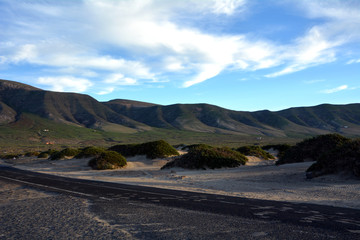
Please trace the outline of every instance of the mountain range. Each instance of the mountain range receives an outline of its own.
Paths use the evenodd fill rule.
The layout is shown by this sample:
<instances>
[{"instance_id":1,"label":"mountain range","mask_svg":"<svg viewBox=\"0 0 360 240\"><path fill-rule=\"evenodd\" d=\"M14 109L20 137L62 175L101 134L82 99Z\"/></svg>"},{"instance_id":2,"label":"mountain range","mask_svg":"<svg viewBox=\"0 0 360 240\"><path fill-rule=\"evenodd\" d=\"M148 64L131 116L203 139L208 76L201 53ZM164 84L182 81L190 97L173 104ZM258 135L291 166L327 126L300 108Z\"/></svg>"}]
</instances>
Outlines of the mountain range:
<instances>
[{"instance_id":1,"label":"mountain range","mask_svg":"<svg viewBox=\"0 0 360 240\"><path fill-rule=\"evenodd\" d=\"M117 99L106 102L100 102L90 96L82 94L47 91L14 81L0 80L0 126L5 126L19 122L23 117L28 115L35 116L39 119L44 119L53 123L63 124L108 132L125 133L135 133L160 129L207 133L216 133L234 135L253 136L288 137L298 135L315 135L335 132L350 136L360 136L360 104L336 105L326 104L310 107L299 107L278 111L270 111L266 110L250 112L246 111L235 111L208 104L184 104L162 105L122 99Z\"/></svg>"}]
</instances>

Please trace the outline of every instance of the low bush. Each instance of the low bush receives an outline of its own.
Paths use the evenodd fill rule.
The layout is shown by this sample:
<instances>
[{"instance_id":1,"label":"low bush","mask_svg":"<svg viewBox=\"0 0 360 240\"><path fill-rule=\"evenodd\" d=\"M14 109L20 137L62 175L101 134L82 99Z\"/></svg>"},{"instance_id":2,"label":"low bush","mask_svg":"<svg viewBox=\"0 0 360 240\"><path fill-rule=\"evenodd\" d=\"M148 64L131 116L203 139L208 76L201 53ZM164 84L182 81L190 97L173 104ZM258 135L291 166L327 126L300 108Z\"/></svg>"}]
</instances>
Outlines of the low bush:
<instances>
[{"instance_id":1,"label":"low bush","mask_svg":"<svg viewBox=\"0 0 360 240\"><path fill-rule=\"evenodd\" d=\"M78 149L70 148L66 148L61 151L65 156L75 156L80 153L80 150Z\"/></svg>"},{"instance_id":2,"label":"low bush","mask_svg":"<svg viewBox=\"0 0 360 240\"><path fill-rule=\"evenodd\" d=\"M80 152L74 157L77 158L86 158L99 156L101 153L105 152L105 149L103 148L91 146L90 147L86 147L80 150Z\"/></svg>"},{"instance_id":3,"label":"low bush","mask_svg":"<svg viewBox=\"0 0 360 240\"><path fill-rule=\"evenodd\" d=\"M80 151L79 149L67 148L64 149L60 151L57 151L51 154L50 157L51 160L57 160L62 159L66 157L73 157L77 155Z\"/></svg>"},{"instance_id":4,"label":"low bush","mask_svg":"<svg viewBox=\"0 0 360 240\"><path fill-rule=\"evenodd\" d=\"M278 153L277 155L279 159L280 158L284 155L287 150L291 148L291 145L287 144L273 144L271 145L266 145L262 147L262 149L267 150L273 149L279 152Z\"/></svg>"},{"instance_id":5,"label":"low bush","mask_svg":"<svg viewBox=\"0 0 360 240\"><path fill-rule=\"evenodd\" d=\"M182 145L180 149L184 151L188 151L192 148L193 148L203 145L207 145L205 144L194 144L190 145Z\"/></svg>"},{"instance_id":6,"label":"low bush","mask_svg":"<svg viewBox=\"0 0 360 240\"><path fill-rule=\"evenodd\" d=\"M176 158L168 163L162 167L162 169L174 167L179 167L191 169L204 169L208 168L215 169L213 168L232 167L237 167L246 163L247 159L244 155L238 152L226 147L213 147L206 145L201 144L199 145L194 145L189 147L189 151L188 153Z\"/></svg>"},{"instance_id":7,"label":"low bush","mask_svg":"<svg viewBox=\"0 0 360 240\"><path fill-rule=\"evenodd\" d=\"M49 158L49 153L45 152L42 152L36 157L41 158Z\"/></svg>"},{"instance_id":8,"label":"low bush","mask_svg":"<svg viewBox=\"0 0 360 240\"><path fill-rule=\"evenodd\" d=\"M355 176L360 177L360 139L357 140L347 141L343 144L320 156L317 160L317 162L310 166L307 170L308 173L311 173L311 177L321 176L322 175L343 172L352 172Z\"/></svg>"},{"instance_id":9,"label":"low bush","mask_svg":"<svg viewBox=\"0 0 360 240\"><path fill-rule=\"evenodd\" d=\"M288 149L279 159L276 163L277 165L282 164L299 162L310 161L317 161L322 155L330 152L334 149L341 146L346 143L347 143L351 140L338 134L325 134L327 135L322 135L305 140Z\"/></svg>"},{"instance_id":10,"label":"low bush","mask_svg":"<svg viewBox=\"0 0 360 240\"><path fill-rule=\"evenodd\" d=\"M236 151L237 151L247 156L253 156L261 158L265 160L275 159L275 157L269 153L265 151L259 146L244 146L236 149Z\"/></svg>"},{"instance_id":11,"label":"low bush","mask_svg":"<svg viewBox=\"0 0 360 240\"><path fill-rule=\"evenodd\" d=\"M104 151L98 156L94 158L89 161L88 165L94 169L98 170L113 169L124 167L127 163L125 158L119 153L114 151Z\"/></svg>"},{"instance_id":12,"label":"low bush","mask_svg":"<svg viewBox=\"0 0 360 240\"><path fill-rule=\"evenodd\" d=\"M27 157L36 157L41 153L34 151L32 152L26 152L24 156Z\"/></svg>"},{"instance_id":13,"label":"low bush","mask_svg":"<svg viewBox=\"0 0 360 240\"><path fill-rule=\"evenodd\" d=\"M58 152L57 150L49 149L46 151L41 152L38 156L38 158L50 158L48 157L55 153Z\"/></svg>"},{"instance_id":14,"label":"low bush","mask_svg":"<svg viewBox=\"0 0 360 240\"><path fill-rule=\"evenodd\" d=\"M59 160L65 158L65 156L62 152L61 154L61 151L56 151L52 153L49 157L50 160Z\"/></svg>"},{"instance_id":15,"label":"low bush","mask_svg":"<svg viewBox=\"0 0 360 240\"><path fill-rule=\"evenodd\" d=\"M109 148L108 150L113 151L115 151L119 153L124 156L129 157L143 154L144 156L144 153L141 153L140 148L139 149L140 144L123 144L119 145L116 145Z\"/></svg>"},{"instance_id":16,"label":"low bush","mask_svg":"<svg viewBox=\"0 0 360 240\"><path fill-rule=\"evenodd\" d=\"M171 156L175 156L179 155L179 154L176 149L166 142L167 141L162 140L158 140L160 141L156 141L139 144L135 144L117 145L109 148L108 150L117 152L124 156L128 157L138 155L146 155L146 157L152 159L159 158L163 158Z\"/></svg>"},{"instance_id":17,"label":"low bush","mask_svg":"<svg viewBox=\"0 0 360 240\"><path fill-rule=\"evenodd\" d=\"M6 155L2 155L1 158L4 159L16 159L20 157L22 155L20 154L4 154Z\"/></svg>"},{"instance_id":18,"label":"low bush","mask_svg":"<svg viewBox=\"0 0 360 240\"><path fill-rule=\"evenodd\" d=\"M175 156L179 155L178 151L173 147L169 144L163 140L159 140L161 141L156 141L143 144L144 149L147 157L152 159L159 158L163 158L171 156Z\"/></svg>"}]
</instances>

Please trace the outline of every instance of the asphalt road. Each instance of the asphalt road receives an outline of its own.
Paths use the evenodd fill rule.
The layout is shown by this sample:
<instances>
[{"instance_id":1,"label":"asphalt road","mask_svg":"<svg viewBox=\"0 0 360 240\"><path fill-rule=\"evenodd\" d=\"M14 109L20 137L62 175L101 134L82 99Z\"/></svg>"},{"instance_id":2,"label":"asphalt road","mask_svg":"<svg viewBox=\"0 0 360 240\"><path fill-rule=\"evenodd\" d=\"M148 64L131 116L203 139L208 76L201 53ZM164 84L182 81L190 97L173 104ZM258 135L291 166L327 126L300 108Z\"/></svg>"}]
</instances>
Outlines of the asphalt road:
<instances>
[{"instance_id":1,"label":"asphalt road","mask_svg":"<svg viewBox=\"0 0 360 240\"><path fill-rule=\"evenodd\" d=\"M107 238L150 239L307 239L360 239L360 210L310 204L301 204L275 201L251 199L219 195L198 193L130 185L87 180L73 179L25 171L9 167L0 166L0 180L12 182L49 192L55 192L62 196L69 196L77 198L83 198L91 201L90 210L98 218L122 230L122 235ZM7 218L3 217L1 222L6 222Z\"/></svg>"}]
</instances>

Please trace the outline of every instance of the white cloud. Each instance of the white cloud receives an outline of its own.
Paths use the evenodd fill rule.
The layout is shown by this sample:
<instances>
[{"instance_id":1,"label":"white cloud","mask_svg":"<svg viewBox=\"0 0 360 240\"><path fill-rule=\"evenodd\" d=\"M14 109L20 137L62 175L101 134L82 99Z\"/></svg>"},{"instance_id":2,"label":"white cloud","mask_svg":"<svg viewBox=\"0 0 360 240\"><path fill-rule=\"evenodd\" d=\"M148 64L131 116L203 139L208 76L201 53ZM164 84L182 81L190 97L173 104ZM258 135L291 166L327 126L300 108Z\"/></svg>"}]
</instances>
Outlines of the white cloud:
<instances>
[{"instance_id":1,"label":"white cloud","mask_svg":"<svg viewBox=\"0 0 360 240\"><path fill-rule=\"evenodd\" d=\"M191 80L190 81L186 81L183 86L185 87L189 87L195 84L197 84L209 79L218 75L222 69L222 67L215 64L210 64L206 65L203 65L201 66L202 68L199 74Z\"/></svg>"},{"instance_id":2,"label":"white cloud","mask_svg":"<svg viewBox=\"0 0 360 240\"><path fill-rule=\"evenodd\" d=\"M349 64L360 63L360 59L353 59L349 60L346 64Z\"/></svg>"},{"instance_id":3,"label":"white cloud","mask_svg":"<svg viewBox=\"0 0 360 240\"><path fill-rule=\"evenodd\" d=\"M111 87L107 88L97 93L99 95L106 95L111 93L116 89L114 87Z\"/></svg>"},{"instance_id":4,"label":"white cloud","mask_svg":"<svg viewBox=\"0 0 360 240\"><path fill-rule=\"evenodd\" d=\"M185 69L184 62L184 60L179 59L175 57L166 57L164 60L163 64L166 70L174 72L180 71Z\"/></svg>"},{"instance_id":5,"label":"white cloud","mask_svg":"<svg viewBox=\"0 0 360 240\"><path fill-rule=\"evenodd\" d=\"M19 50L14 50L13 54L9 56L7 62L17 63L21 61L44 66L53 67L59 67L57 71L61 72L76 73L88 77L95 76L97 75L96 71L100 70L111 71L121 71L131 76L147 79L151 79L156 78L154 74L150 72L150 69L140 62L136 61L128 60L121 58L117 58L107 55L99 56L96 54L91 54L87 53L86 49L79 49L71 43L68 43L56 41L50 41L48 42L41 42L37 44L26 44L19 47Z\"/></svg>"},{"instance_id":6,"label":"white cloud","mask_svg":"<svg viewBox=\"0 0 360 240\"><path fill-rule=\"evenodd\" d=\"M358 1L349 1L345 0L339 1L333 1L311 0L306 0L304 1L299 1L298 4L305 10L309 17L313 18L317 18L321 17L325 18L342 20L350 23L354 24L360 19L359 13L360 9L359 10L360 5Z\"/></svg>"},{"instance_id":7,"label":"white cloud","mask_svg":"<svg viewBox=\"0 0 360 240\"><path fill-rule=\"evenodd\" d=\"M36 46L32 44L26 44L22 46L21 45L19 49L11 59L13 61L16 63L20 62L21 61L25 61L30 62L34 59L36 59L37 55Z\"/></svg>"},{"instance_id":8,"label":"white cloud","mask_svg":"<svg viewBox=\"0 0 360 240\"><path fill-rule=\"evenodd\" d=\"M337 42L331 42L325 38L318 27L313 27L308 33L305 37L298 39L295 49L298 53L293 53L295 57L295 61L300 63L304 63L306 64L314 62L328 62L333 60L334 52L328 50L337 45Z\"/></svg>"},{"instance_id":9,"label":"white cloud","mask_svg":"<svg viewBox=\"0 0 360 240\"><path fill-rule=\"evenodd\" d=\"M333 93L341 91L348 89L348 85L343 85L335 88L323 90L322 93L330 94Z\"/></svg>"},{"instance_id":10,"label":"white cloud","mask_svg":"<svg viewBox=\"0 0 360 240\"><path fill-rule=\"evenodd\" d=\"M244 36L238 36L226 35L220 36L203 33L197 29L181 27L178 23L170 21L172 12L170 6L170 11L165 12L163 8L158 9L160 1L148 1L142 2L136 1L126 4L122 2L114 2L93 1L86 4L87 10L91 12L93 24L99 31L98 35L115 45L137 51L145 52L151 59L159 57L164 64L160 69L170 72L178 72L182 70L188 72L192 72L192 77L182 85L187 87L205 81L210 78L215 76L228 67L239 68L245 68L250 67L256 69L268 67L275 64L271 60L272 45L262 41L255 41L249 40ZM246 1L216 1L216 5L210 5L216 7L216 12L229 14L236 9L244 4ZM209 0L204 4L195 4L197 8L209 9ZM193 3L186 1L189 9ZM179 8L179 2L175 5ZM153 64L148 62L148 66Z\"/></svg>"},{"instance_id":11,"label":"white cloud","mask_svg":"<svg viewBox=\"0 0 360 240\"><path fill-rule=\"evenodd\" d=\"M122 74L113 74L107 78L104 82L108 84L125 85L136 85L138 84L137 80L132 78L126 77Z\"/></svg>"},{"instance_id":12,"label":"white cloud","mask_svg":"<svg viewBox=\"0 0 360 240\"><path fill-rule=\"evenodd\" d=\"M310 67L335 61L338 48L348 43L360 41L360 6L358 1L322 1L312 0L310 1L298 1L297 3L309 18L319 19L323 22L313 26L303 37L299 37L294 43L287 46L283 46L283 54L279 55L279 59L287 66L280 71L266 75L268 77L275 77L299 71Z\"/></svg>"},{"instance_id":13,"label":"white cloud","mask_svg":"<svg viewBox=\"0 0 360 240\"><path fill-rule=\"evenodd\" d=\"M213 0L197 2L187 1L172 3L157 0L113 1L106 1L95 0L86 2L67 11L63 9L52 9L53 15L74 19L71 24L64 22L55 22L56 26L53 26L53 21L44 22L38 22L39 28L32 31L40 31L39 35L47 34L52 37L48 39L20 45L20 50L9 57L14 62L23 61L44 66L57 67L63 70L67 68L78 69L82 71L95 73L99 71L122 72L128 79L122 78L122 84L134 84L135 79L156 79L157 75L166 76L167 73L178 73L185 74L189 80L184 81L183 86L188 87L205 81L219 74L226 69L236 69L253 70L268 68L278 65L283 61L275 57L279 48L264 40L250 39L245 35L220 35L204 33L197 29L181 26L181 23L172 21L172 16L179 10L184 11L193 7L193 11L204 12L209 11L216 14L230 15L245 6L246 0ZM122 57L101 54L101 51L94 51L93 45L97 46L108 45L121 52L125 49L133 54L137 60L129 60ZM42 9L38 3L31 7L41 13ZM78 34L71 30L77 28ZM60 34L65 38L55 37ZM74 11L78 8L82 11ZM44 9L50 7L45 5Z\"/></svg>"},{"instance_id":14,"label":"white cloud","mask_svg":"<svg viewBox=\"0 0 360 240\"><path fill-rule=\"evenodd\" d=\"M59 76L55 77L39 77L37 81L38 85L39 84L47 86L50 86L50 90L54 91L63 92L84 92L90 87L94 84L93 83L86 79L82 78L77 78L70 76Z\"/></svg>"},{"instance_id":15,"label":"white cloud","mask_svg":"<svg viewBox=\"0 0 360 240\"><path fill-rule=\"evenodd\" d=\"M79 75L79 76L91 78L97 77L100 75L96 72L91 70L84 69L77 67L69 66L71 67L57 68L55 72L60 73L67 75ZM52 72L54 72L53 70Z\"/></svg>"},{"instance_id":16,"label":"white cloud","mask_svg":"<svg viewBox=\"0 0 360 240\"><path fill-rule=\"evenodd\" d=\"M322 82L326 82L325 81L324 79L316 79L314 80L308 80L303 82L306 84L313 84Z\"/></svg>"},{"instance_id":17,"label":"white cloud","mask_svg":"<svg viewBox=\"0 0 360 240\"><path fill-rule=\"evenodd\" d=\"M230 15L234 13L236 9L237 9L245 4L245 1L243 0L214 0L212 6L213 4L213 12L219 14L223 14Z\"/></svg>"},{"instance_id":18,"label":"white cloud","mask_svg":"<svg viewBox=\"0 0 360 240\"><path fill-rule=\"evenodd\" d=\"M281 70L265 75L269 77L275 77L295 72L314 66L331 62L337 60L337 48L348 42L360 40L360 9L355 7L333 1L302 1L298 4L308 17L322 20L295 39L288 40L286 44L274 43L268 39L244 33L240 34L206 32L200 28L190 27L177 20L176 16L189 13L202 17L211 15L218 18L226 19L246 10L247 0L172 1L154 0L107 0L92 0L71 2L63 1L25 2L17 4L12 1L7 2L13 9L15 17L9 19L11 34L1 31L0 37L5 36L3 41L11 44L0 44L0 63L20 64L24 62L34 64L54 73L58 71L59 75L73 75L79 78L96 78L106 84L129 85L141 84L145 82L157 83L161 80L167 79L169 74L176 79L178 73L182 80L181 86L188 87L205 81L218 75L223 71L234 70L254 71L276 67Z\"/></svg>"},{"instance_id":19,"label":"white cloud","mask_svg":"<svg viewBox=\"0 0 360 240\"><path fill-rule=\"evenodd\" d=\"M341 43L335 42L331 42L325 39L318 27L312 27L305 36L297 39L294 44L283 48L283 52L279 56L279 61L282 61L288 63L285 68L277 72L266 75L266 77L275 77L299 71L307 68L313 66L331 62L336 60L334 47L339 45Z\"/></svg>"}]
</instances>

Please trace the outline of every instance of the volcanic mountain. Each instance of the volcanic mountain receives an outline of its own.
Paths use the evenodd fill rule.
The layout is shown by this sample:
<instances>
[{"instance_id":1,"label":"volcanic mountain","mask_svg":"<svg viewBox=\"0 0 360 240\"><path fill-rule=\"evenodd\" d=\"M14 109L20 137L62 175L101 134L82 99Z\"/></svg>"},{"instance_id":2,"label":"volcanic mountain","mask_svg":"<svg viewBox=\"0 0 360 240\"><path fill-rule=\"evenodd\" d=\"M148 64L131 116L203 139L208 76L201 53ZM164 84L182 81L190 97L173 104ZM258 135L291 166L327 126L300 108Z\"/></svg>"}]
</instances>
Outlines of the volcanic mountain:
<instances>
[{"instance_id":1,"label":"volcanic mountain","mask_svg":"<svg viewBox=\"0 0 360 240\"><path fill-rule=\"evenodd\" d=\"M218 133L235 135L285 137L298 134L307 135L314 135L335 132L351 136L360 136L360 104L336 105L325 104L312 107L298 107L275 112L266 110L252 112L240 111L235 111L208 104L175 104L167 106L129 100L117 99L106 102L100 102L88 95L73 93L67 93L47 91L27 85L12 81L0 80L0 126L18 123L24 116L29 114L40 119L45 119L53 122L103 131L112 131L128 133L148 131L154 129L181 130L193 132Z\"/></svg>"}]
</instances>

